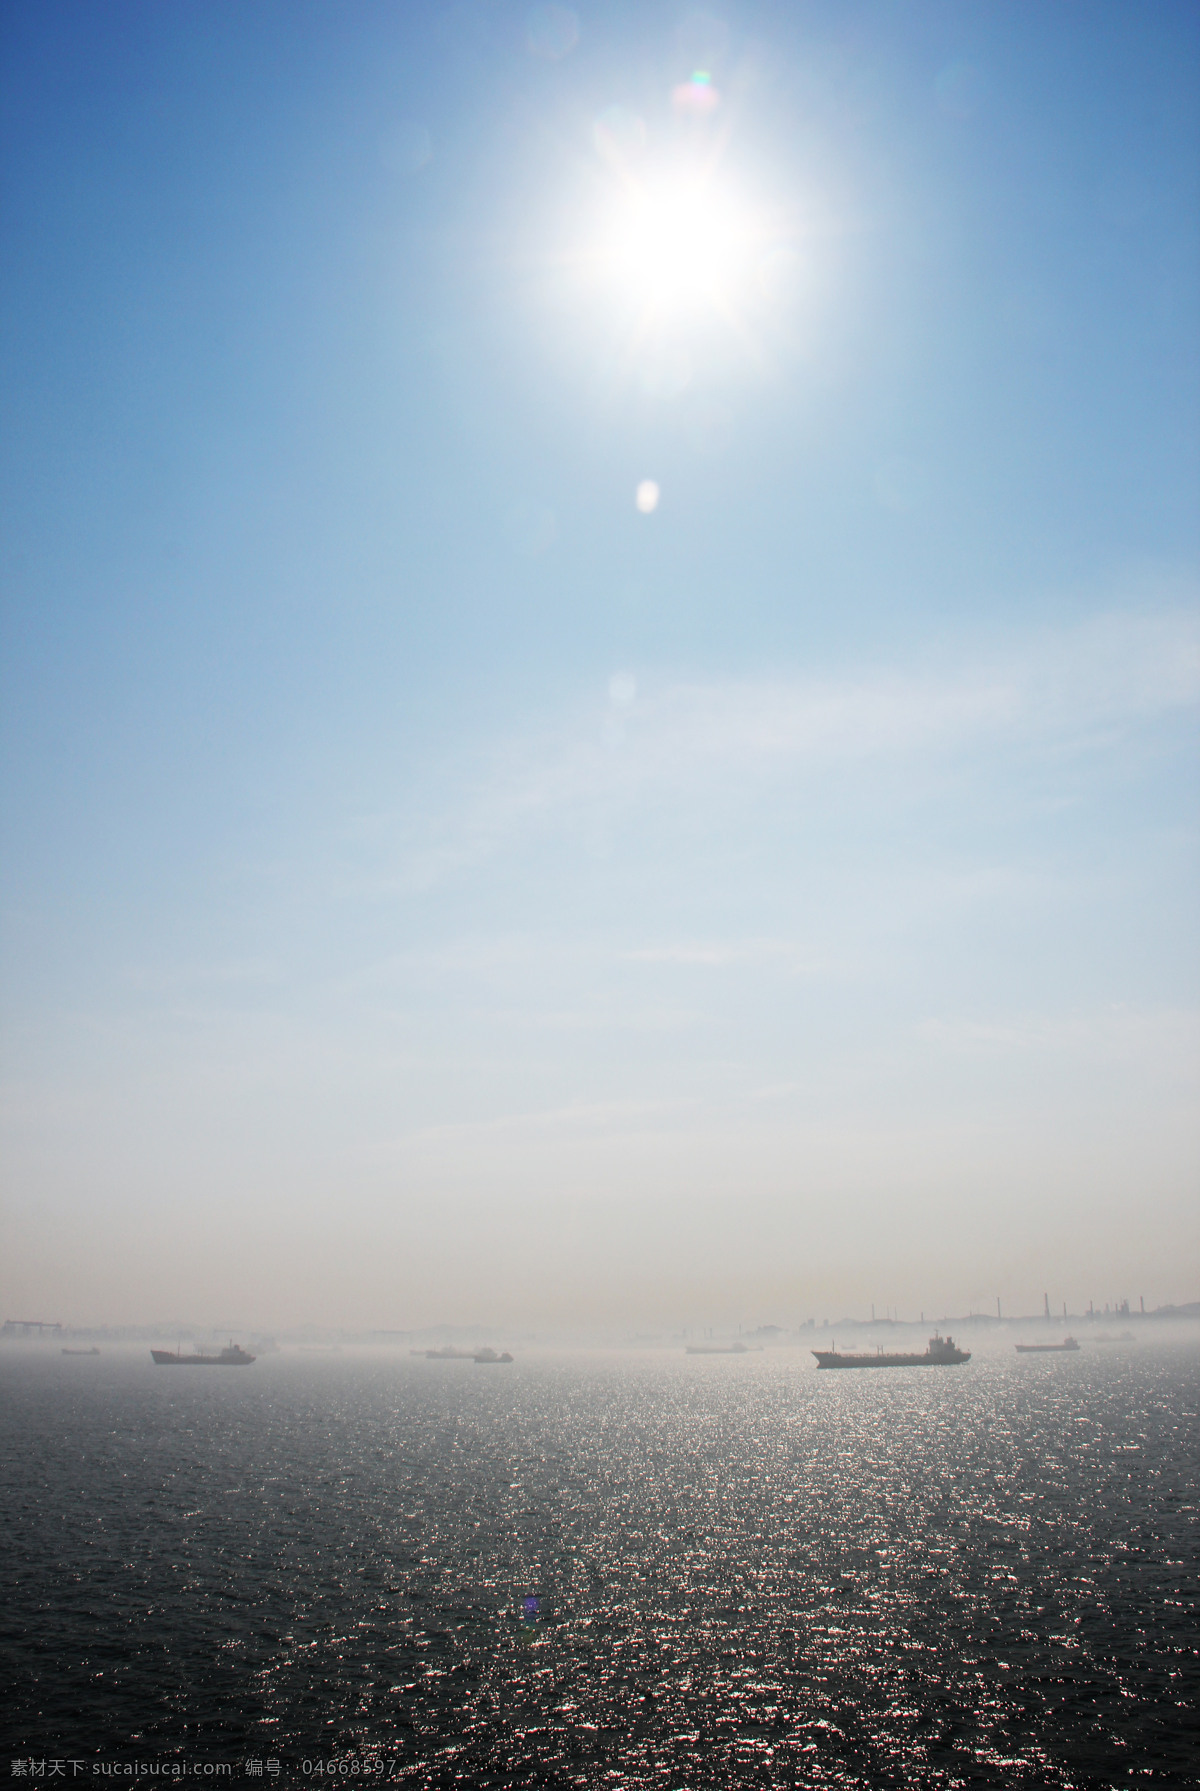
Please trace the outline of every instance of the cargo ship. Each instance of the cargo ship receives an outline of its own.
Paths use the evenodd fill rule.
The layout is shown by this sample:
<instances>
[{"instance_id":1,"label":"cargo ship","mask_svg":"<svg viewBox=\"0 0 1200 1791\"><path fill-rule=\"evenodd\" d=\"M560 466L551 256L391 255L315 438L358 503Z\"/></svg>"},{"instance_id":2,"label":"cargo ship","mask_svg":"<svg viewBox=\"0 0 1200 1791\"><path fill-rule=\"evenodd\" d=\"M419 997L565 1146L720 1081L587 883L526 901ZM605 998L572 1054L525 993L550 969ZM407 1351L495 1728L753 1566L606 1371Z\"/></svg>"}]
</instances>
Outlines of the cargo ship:
<instances>
[{"instance_id":1,"label":"cargo ship","mask_svg":"<svg viewBox=\"0 0 1200 1791\"><path fill-rule=\"evenodd\" d=\"M513 1357L509 1351L498 1353L489 1347L485 1347L473 1355L474 1362L478 1364L497 1364L512 1363Z\"/></svg>"},{"instance_id":2,"label":"cargo ship","mask_svg":"<svg viewBox=\"0 0 1200 1791\"><path fill-rule=\"evenodd\" d=\"M812 1351L817 1360L818 1369L863 1368L914 1366L951 1365L964 1363L970 1359L970 1353L959 1348L950 1336L944 1337L936 1336L931 1338L924 1353L888 1352L878 1349L873 1353L838 1353L836 1346L830 1351Z\"/></svg>"},{"instance_id":3,"label":"cargo ship","mask_svg":"<svg viewBox=\"0 0 1200 1791\"><path fill-rule=\"evenodd\" d=\"M83 1357L96 1357L101 1353L98 1347L82 1348L64 1347L61 1352L64 1356Z\"/></svg>"},{"instance_id":4,"label":"cargo ship","mask_svg":"<svg viewBox=\"0 0 1200 1791\"><path fill-rule=\"evenodd\" d=\"M1015 1348L1018 1353L1051 1353L1074 1352L1079 1350L1080 1346L1073 1337L1069 1336L1060 1342L1054 1343L1015 1344Z\"/></svg>"},{"instance_id":5,"label":"cargo ship","mask_svg":"<svg viewBox=\"0 0 1200 1791\"><path fill-rule=\"evenodd\" d=\"M749 1353L747 1345L740 1341L736 1341L726 1344L690 1344L686 1346L686 1353L690 1355L737 1355L745 1353Z\"/></svg>"},{"instance_id":6,"label":"cargo ship","mask_svg":"<svg viewBox=\"0 0 1200 1791\"><path fill-rule=\"evenodd\" d=\"M201 1353L193 1354L184 1354L178 1349L174 1352L152 1349L151 1354L156 1365L209 1365L220 1366L249 1365L255 1361L256 1357L244 1351L240 1346L232 1344L216 1354Z\"/></svg>"}]
</instances>

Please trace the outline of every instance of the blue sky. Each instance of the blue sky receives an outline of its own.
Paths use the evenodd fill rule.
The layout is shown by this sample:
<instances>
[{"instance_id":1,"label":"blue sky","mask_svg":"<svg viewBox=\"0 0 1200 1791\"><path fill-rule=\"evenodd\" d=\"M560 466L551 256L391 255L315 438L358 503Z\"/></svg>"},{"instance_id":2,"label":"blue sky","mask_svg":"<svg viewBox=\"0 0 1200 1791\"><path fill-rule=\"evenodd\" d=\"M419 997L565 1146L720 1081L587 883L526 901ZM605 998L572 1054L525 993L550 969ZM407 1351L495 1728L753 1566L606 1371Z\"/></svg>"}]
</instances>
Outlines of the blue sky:
<instances>
[{"instance_id":1,"label":"blue sky","mask_svg":"<svg viewBox=\"0 0 1200 1791\"><path fill-rule=\"evenodd\" d=\"M775 1322L884 1305L943 1311L990 1303L1195 1298L1198 60L1200 21L1189 4L585 6L12 4L4 9L4 656L5 1304L74 1319L181 1315L277 1324ZM635 252L614 247L649 194L656 208Z\"/></svg>"}]
</instances>

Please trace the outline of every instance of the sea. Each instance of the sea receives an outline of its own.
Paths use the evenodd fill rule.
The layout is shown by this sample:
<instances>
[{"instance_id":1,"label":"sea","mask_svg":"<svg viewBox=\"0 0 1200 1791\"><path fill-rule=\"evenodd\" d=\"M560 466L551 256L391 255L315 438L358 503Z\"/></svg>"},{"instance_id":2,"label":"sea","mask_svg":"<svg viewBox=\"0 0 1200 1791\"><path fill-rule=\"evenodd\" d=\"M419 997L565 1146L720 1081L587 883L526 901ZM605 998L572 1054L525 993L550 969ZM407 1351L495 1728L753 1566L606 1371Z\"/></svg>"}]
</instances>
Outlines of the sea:
<instances>
[{"instance_id":1,"label":"sea","mask_svg":"<svg viewBox=\"0 0 1200 1791\"><path fill-rule=\"evenodd\" d=\"M1197 1609L1200 1349L1141 1337L1063 1355L1018 1357L1009 1345L952 1368L825 1373L799 1348L697 1358L677 1351L517 1351L512 1365L428 1360L399 1351L281 1352L228 1371L155 1368L146 1349L108 1349L93 1359L7 1344L0 1352L4 1511L0 1556L3 1776L135 1782L184 1777L277 1784L375 1782L420 1787L1106 1787L1200 1785L1200 1620Z\"/></svg>"}]
</instances>

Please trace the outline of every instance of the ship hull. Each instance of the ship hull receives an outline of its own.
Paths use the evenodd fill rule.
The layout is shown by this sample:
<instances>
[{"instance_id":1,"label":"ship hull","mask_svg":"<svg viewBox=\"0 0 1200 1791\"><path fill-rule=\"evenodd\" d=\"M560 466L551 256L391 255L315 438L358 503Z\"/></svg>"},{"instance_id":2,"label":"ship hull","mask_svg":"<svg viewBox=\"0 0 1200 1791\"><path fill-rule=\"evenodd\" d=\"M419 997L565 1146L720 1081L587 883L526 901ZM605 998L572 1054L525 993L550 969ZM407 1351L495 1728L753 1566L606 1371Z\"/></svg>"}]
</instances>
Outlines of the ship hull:
<instances>
[{"instance_id":1,"label":"ship hull","mask_svg":"<svg viewBox=\"0 0 1200 1791\"><path fill-rule=\"evenodd\" d=\"M151 1349L152 1358L157 1365L222 1366L239 1366L250 1365L256 1358L243 1352L235 1354L225 1353L218 1355L183 1355L173 1352Z\"/></svg>"},{"instance_id":2,"label":"ship hull","mask_svg":"<svg viewBox=\"0 0 1200 1791\"><path fill-rule=\"evenodd\" d=\"M845 1355L814 1351L819 1369L883 1368L915 1366L956 1366L969 1359L970 1352L964 1352L955 1358L942 1360L923 1354Z\"/></svg>"}]
</instances>

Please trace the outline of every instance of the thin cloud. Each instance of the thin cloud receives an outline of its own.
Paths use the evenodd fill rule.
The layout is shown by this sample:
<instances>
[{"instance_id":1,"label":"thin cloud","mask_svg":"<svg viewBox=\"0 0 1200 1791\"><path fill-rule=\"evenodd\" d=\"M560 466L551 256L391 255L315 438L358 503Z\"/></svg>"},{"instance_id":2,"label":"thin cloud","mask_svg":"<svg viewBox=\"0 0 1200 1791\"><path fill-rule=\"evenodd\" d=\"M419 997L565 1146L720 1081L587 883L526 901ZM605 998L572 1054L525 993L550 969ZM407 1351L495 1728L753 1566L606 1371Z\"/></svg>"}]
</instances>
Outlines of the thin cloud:
<instances>
[{"instance_id":1,"label":"thin cloud","mask_svg":"<svg viewBox=\"0 0 1200 1791\"><path fill-rule=\"evenodd\" d=\"M929 1045L980 1054L1060 1057L1130 1061L1148 1060L1191 1072L1200 1053L1200 1011L1184 1008L1148 1010L1116 1003L1108 1008L1064 1015L1026 1014L1000 1019L960 1017L934 1017L917 1024L914 1036Z\"/></svg>"},{"instance_id":2,"label":"thin cloud","mask_svg":"<svg viewBox=\"0 0 1200 1791\"><path fill-rule=\"evenodd\" d=\"M704 943L682 943L650 946L628 950L619 954L620 960L631 963L719 969L764 964L781 965L792 975L818 975L829 969L827 962L815 960L795 943L775 940L747 940Z\"/></svg>"},{"instance_id":3,"label":"thin cloud","mask_svg":"<svg viewBox=\"0 0 1200 1791\"><path fill-rule=\"evenodd\" d=\"M1154 616L1106 616L1074 629L1042 632L1008 654L919 672L901 669L868 671L853 679L751 678L663 683L622 709L618 731L600 705L580 706L553 727L495 744L472 778L434 782L421 817L394 818L390 867L353 885L357 894L427 889L536 835L558 831L603 854L609 833L656 805L750 799L781 776L797 777L907 761L936 771L971 753L988 750L1059 756L1098 751L1161 719L1195 707L1200 693L1200 638L1193 615L1178 611Z\"/></svg>"}]
</instances>

